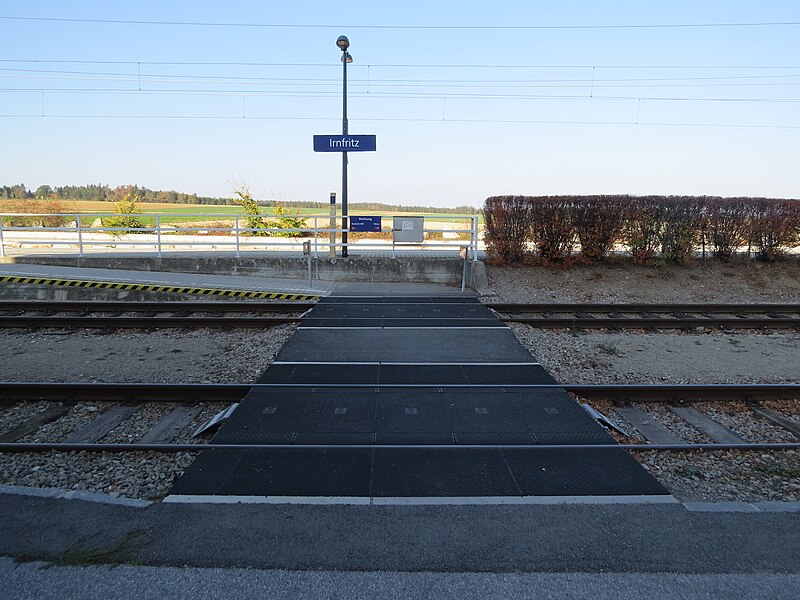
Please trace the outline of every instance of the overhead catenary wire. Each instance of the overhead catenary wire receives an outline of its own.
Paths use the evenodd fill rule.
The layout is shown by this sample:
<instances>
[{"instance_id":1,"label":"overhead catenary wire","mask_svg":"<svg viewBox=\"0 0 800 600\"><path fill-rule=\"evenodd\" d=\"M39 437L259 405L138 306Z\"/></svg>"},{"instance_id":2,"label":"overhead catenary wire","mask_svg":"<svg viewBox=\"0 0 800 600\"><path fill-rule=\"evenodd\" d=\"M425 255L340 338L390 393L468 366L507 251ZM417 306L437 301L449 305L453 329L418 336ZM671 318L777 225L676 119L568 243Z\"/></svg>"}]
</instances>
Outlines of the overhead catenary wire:
<instances>
[{"instance_id":1,"label":"overhead catenary wire","mask_svg":"<svg viewBox=\"0 0 800 600\"><path fill-rule=\"evenodd\" d=\"M800 130L800 125L755 124L735 123L691 123L687 122L623 121L534 120L472 119L410 118L405 117L391 118L367 118L351 119L351 121L368 122L394 122L496 124L567 125L630 126L724 128ZM47 119L98 119L169 120L231 120L300 121L340 121L339 117L287 117L248 115L245 119L241 114L235 115L135 115L113 114L20 114L0 114L0 119L26 119L30 118Z\"/></svg>"},{"instance_id":2,"label":"overhead catenary wire","mask_svg":"<svg viewBox=\"0 0 800 600\"><path fill-rule=\"evenodd\" d=\"M268 23L144 20L87 18L12 16L0 16L0 20L38 22L133 25L247 28L286 29L340 29L411 30L560 30L654 29L730 28L794 27L800 25L800 21L772 21L673 23L586 24L524 25L438 25L386 24L335 24L313 23Z\"/></svg>"},{"instance_id":3,"label":"overhead catenary wire","mask_svg":"<svg viewBox=\"0 0 800 600\"><path fill-rule=\"evenodd\" d=\"M800 69L800 65L682 65L582 64L468 64L380 63L355 63L349 68L431 68L444 69L448 68L459 69L465 68L486 69L587 69L594 67L600 69L712 69ZM270 67L323 67L339 69L339 65L328 63L307 63L297 62L293 63L221 61L172 61L68 59L44 59L0 58L0 63L63 64L140 65L175 66L247 66Z\"/></svg>"},{"instance_id":4,"label":"overhead catenary wire","mask_svg":"<svg viewBox=\"0 0 800 600\"><path fill-rule=\"evenodd\" d=\"M692 102L755 103L800 103L800 98L749 98L695 97L619 95L566 95L467 93L449 92L445 94L433 92L365 92L354 91L349 94L354 97L373 97L403 99L435 99L454 98L470 100L476 99L503 100L540 100L544 101L557 100L602 100ZM242 90L228 90L208 88L177 89L161 88L146 89L118 88L71 88L38 87L34 88L0 88L0 93L30 93L138 95L208 96L213 97L242 96ZM261 96L294 98L337 97L341 94L338 90L328 91L319 91L307 90L294 92L283 90L252 90L246 90L247 96Z\"/></svg>"}]
</instances>

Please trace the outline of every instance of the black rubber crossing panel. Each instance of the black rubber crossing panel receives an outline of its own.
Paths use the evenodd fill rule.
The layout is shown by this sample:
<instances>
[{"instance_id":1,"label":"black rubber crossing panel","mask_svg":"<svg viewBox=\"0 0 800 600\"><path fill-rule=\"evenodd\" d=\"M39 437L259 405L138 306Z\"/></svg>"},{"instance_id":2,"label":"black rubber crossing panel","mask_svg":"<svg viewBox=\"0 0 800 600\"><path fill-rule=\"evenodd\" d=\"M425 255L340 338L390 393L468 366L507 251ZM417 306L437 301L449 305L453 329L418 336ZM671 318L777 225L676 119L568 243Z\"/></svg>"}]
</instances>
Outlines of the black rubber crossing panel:
<instances>
[{"instance_id":1,"label":"black rubber crossing panel","mask_svg":"<svg viewBox=\"0 0 800 600\"><path fill-rule=\"evenodd\" d=\"M633 457L624 450L611 447L607 449L509 449L501 451L523 495L552 496L658 495L669 494Z\"/></svg>"},{"instance_id":2,"label":"black rubber crossing panel","mask_svg":"<svg viewBox=\"0 0 800 600\"><path fill-rule=\"evenodd\" d=\"M467 376L460 365L384 365L380 366L379 384L400 384L463 385L468 383Z\"/></svg>"},{"instance_id":3,"label":"black rubber crossing panel","mask_svg":"<svg viewBox=\"0 0 800 600\"><path fill-rule=\"evenodd\" d=\"M423 304L427 303L446 304L452 303L457 304L467 303L480 304L477 296L462 296L325 296L320 298L318 304L377 304L381 303L388 304Z\"/></svg>"},{"instance_id":4,"label":"black rubber crossing panel","mask_svg":"<svg viewBox=\"0 0 800 600\"><path fill-rule=\"evenodd\" d=\"M296 394L283 396L273 395L267 398L257 398L250 395L244 399L233 413L221 427L213 439L214 443L291 443L294 434L301 429L301 422L310 401L308 397Z\"/></svg>"},{"instance_id":5,"label":"black rubber crossing panel","mask_svg":"<svg viewBox=\"0 0 800 600\"><path fill-rule=\"evenodd\" d=\"M380 365L376 364L305 363L301 364L280 364L272 364L259 379L256 383L309 384L351 384L355 385L366 384L375 384L379 383Z\"/></svg>"},{"instance_id":6,"label":"black rubber crossing panel","mask_svg":"<svg viewBox=\"0 0 800 600\"><path fill-rule=\"evenodd\" d=\"M273 363L259 379L257 383L295 384L322 385L326 384L341 385L361 385L365 384L386 385L438 385L447 386L470 385L524 385L555 384L553 379L540 365L471 365L449 364L444 365L412 364L358 364L336 363Z\"/></svg>"},{"instance_id":7,"label":"black rubber crossing panel","mask_svg":"<svg viewBox=\"0 0 800 600\"><path fill-rule=\"evenodd\" d=\"M475 397L465 394L448 394L448 399L445 403L448 417L454 431L459 438L461 433L528 433L529 431L521 415L514 406L510 398L504 398L503 395ZM532 443L533 439L528 436L528 440Z\"/></svg>"},{"instance_id":8,"label":"black rubber crossing panel","mask_svg":"<svg viewBox=\"0 0 800 600\"><path fill-rule=\"evenodd\" d=\"M579 432L569 431L556 431L536 432L532 434L537 444L542 445L575 445L579 444L588 445L602 444L613 445L617 445L614 439L606 430L598 430L589 432L583 431Z\"/></svg>"},{"instance_id":9,"label":"black rubber crossing panel","mask_svg":"<svg viewBox=\"0 0 800 600\"><path fill-rule=\"evenodd\" d=\"M296 434L293 440L292 444L309 445L329 445L333 446L340 445L373 445L375 442L375 434L363 432L329 433L321 432L301 432Z\"/></svg>"},{"instance_id":10,"label":"black rubber crossing panel","mask_svg":"<svg viewBox=\"0 0 800 600\"><path fill-rule=\"evenodd\" d=\"M422 328L442 328L451 327L474 328L484 328L488 327L497 328L505 328L506 324L495 318L442 318L438 319L434 318L387 318L383 320L383 327L388 328L409 328L413 327Z\"/></svg>"},{"instance_id":11,"label":"black rubber crossing panel","mask_svg":"<svg viewBox=\"0 0 800 600\"><path fill-rule=\"evenodd\" d=\"M500 452L496 450L468 449L376 449L373 472L372 494L377 497L455 497L520 496L520 491Z\"/></svg>"},{"instance_id":12,"label":"black rubber crossing panel","mask_svg":"<svg viewBox=\"0 0 800 600\"><path fill-rule=\"evenodd\" d=\"M602 429L595 420L572 398L562 390L548 390L524 391L513 393L512 397L515 405L530 431L536 434L543 433L570 432L594 432Z\"/></svg>"},{"instance_id":13,"label":"black rubber crossing panel","mask_svg":"<svg viewBox=\"0 0 800 600\"><path fill-rule=\"evenodd\" d=\"M297 364L273 363L259 379L257 383L303 384L361 385L365 384L386 385L435 385L448 386L471 385L525 385L556 384L553 379L540 365L516 365L400 364L301 363Z\"/></svg>"},{"instance_id":14,"label":"black rubber crossing panel","mask_svg":"<svg viewBox=\"0 0 800 600\"><path fill-rule=\"evenodd\" d=\"M278 448L251 450L211 450L201 453L187 472L171 489L170 494L211 495L365 497L454 497L667 495L667 491L624 450L612 448L606 450L556 449L435 449L369 448L293 449Z\"/></svg>"},{"instance_id":15,"label":"black rubber crossing panel","mask_svg":"<svg viewBox=\"0 0 800 600\"><path fill-rule=\"evenodd\" d=\"M497 319L458 319L410 318L401 319L397 318L323 318L307 317L302 320L301 327L306 328L357 328L361 329L368 328L450 328L454 327L465 328L505 328L505 324Z\"/></svg>"},{"instance_id":16,"label":"black rubber crossing panel","mask_svg":"<svg viewBox=\"0 0 800 600\"><path fill-rule=\"evenodd\" d=\"M258 379L256 383L289 383L291 379L292 374L296 368L296 364L276 364L272 363L267 369Z\"/></svg>"},{"instance_id":17,"label":"black rubber crossing panel","mask_svg":"<svg viewBox=\"0 0 800 600\"><path fill-rule=\"evenodd\" d=\"M477 332L471 329L447 328L435 330L410 328L392 329L352 329L344 332L333 329L311 328L300 328L284 346L278 354L276 362L324 362L333 360L344 363L362 362L445 363L529 363L534 362L530 353L519 344L510 329L506 327L495 327Z\"/></svg>"},{"instance_id":18,"label":"black rubber crossing panel","mask_svg":"<svg viewBox=\"0 0 800 600\"><path fill-rule=\"evenodd\" d=\"M435 439L449 439L452 444L451 426L445 406L440 394L422 394L413 396L398 394L386 393L377 395L376 410L375 431L384 439L392 438L394 442L377 442L381 443L392 443L399 440L406 434L422 434L409 436L409 440L413 439L415 444L427 438L423 434L435 434Z\"/></svg>"},{"instance_id":19,"label":"black rubber crossing panel","mask_svg":"<svg viewBox=\"0 0 800 600\"><path fill-rule=\"evenodd\" d=\"M314 391L274 390L256 388L246 397L213 439L214 443L272 444L474 444L613 444L614 440L566 393L553 390L520 391L480 390L445 388L441 391L423 388L412 392L387 388L382 391L371 389L320 388Z\"/></svg>"},{"instance_id":20,"label":"black rubber crossing panel","mask_svg":"<svg viewBox=\"0 0 800 600\"><path fill-rule=\"evenodd\" d=\"M309 318L331 318L336 319L359 318L489 318L499 321L494 313L481 304L357 304L329 304L315 306L309 314Z\"/></svg>"},{"instance_id":21,"label":"black rubber crossing panel","mask_svg":"<svg viewBox=\"0 0 800 600\"><path fill-rule=\"evenodd\" d=\"M372 464L372 450L346 449L289 449L241 450L242 457L217 493L223 495L292 496L360 497L369 496ZM184 491L183 494L193 493Z\"/></svg>"},{"instance_id":22,"label":"black rubber crossing panel","mask_svg":"<svg viewBox=\"0 0 800 600\"><path fill-rule=\"evenodd\" d=\"M542 367L536 363L528 365L471 365L463 367L469 383L475 385L533 385L556 384L556 380Z\"/></svg>"},{"instance_id":23,"label":"black rubber crossing panel","mask_svg":"<svg viewBox=\"0 0 800 600\"><path fill-rule=\"evenodd\" d=\"M451 445L456 443L455 435L451 433L440 433L434 432L416 433L402 432L398 433L392 432L379 433L375 433L375 444L384 445Z\"/></svg>"},{"instance_id":24,"label":"black rubber crossing panel","mask_svg":"<svg viewBox=\"0 0 800 600\"><path fill-rule=\"evenodd\" d=\"M336 394L331 397L322 397L318 400L311 400L302 419L299 431L306 433L372 433L375 429L375 410L376 400L373 394L366 395L348 396L340 394Z\"/></svg>"},{"instance_id":25,"label":"black rubber crossing panel","mask_svg":"<svg viewBox=\"0 0 800 600\"><path fill-rule=\"evenodd\" d=\"M225 483L231 476L242 458L244 452L235 450L222 450L212 449L201 452L170 489L170 494L179 495L216 495L220 493Z\"/></svg>"},{"instance_id":26,"label":"black rubber crossing panel","mask_svg":"<svg viewBox=\"0 0 800 600\"><path fill-rule=\"evenodd\" d=\"M379 318L323 318L307 317L301 320L300 326L304 328L334 327L341 328L383 328L383 319Z\"/></svg>"},{"instance_id":27,"label":"black rubber crossing panel","mask_svg":"<svg viewBox=\"0 0 800 600\"><path fill-rule=\"evenodd\" d=\"M477 432L471 431L465 432L459 431L454 434L455 442L462 445L492 445L505 444L532 445L536 444L536 440L532 433L526 432L500 432L496 431L490 432Z\"/></svg>"}]
</instances>

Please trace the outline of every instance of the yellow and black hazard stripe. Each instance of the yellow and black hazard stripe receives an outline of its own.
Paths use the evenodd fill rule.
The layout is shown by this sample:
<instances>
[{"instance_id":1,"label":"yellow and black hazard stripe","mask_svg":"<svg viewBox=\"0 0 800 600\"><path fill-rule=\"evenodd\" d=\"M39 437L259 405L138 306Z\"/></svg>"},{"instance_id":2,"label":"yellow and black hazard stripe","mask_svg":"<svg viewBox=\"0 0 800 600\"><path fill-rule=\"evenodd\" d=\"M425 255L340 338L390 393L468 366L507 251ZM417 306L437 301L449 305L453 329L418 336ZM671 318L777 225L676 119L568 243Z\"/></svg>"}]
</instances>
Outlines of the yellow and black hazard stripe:
<instances>
[{"instance_id":1,"label":"yellow and black hazard stripe","mask_svg":"<svg viewBox=\"0 0 800 600\"><path fill-rule=\"evenodd\" d=\"M0 283L34 284L84 288L107 289L116 289L130 291L165 292L172 293L264 299L274 299L303 301L320 298L321 294L305 294L281 292L239 290L187 287L103 281L89 280L77 280L31 277L1 276Z\"/></svg>"}]
</instances>

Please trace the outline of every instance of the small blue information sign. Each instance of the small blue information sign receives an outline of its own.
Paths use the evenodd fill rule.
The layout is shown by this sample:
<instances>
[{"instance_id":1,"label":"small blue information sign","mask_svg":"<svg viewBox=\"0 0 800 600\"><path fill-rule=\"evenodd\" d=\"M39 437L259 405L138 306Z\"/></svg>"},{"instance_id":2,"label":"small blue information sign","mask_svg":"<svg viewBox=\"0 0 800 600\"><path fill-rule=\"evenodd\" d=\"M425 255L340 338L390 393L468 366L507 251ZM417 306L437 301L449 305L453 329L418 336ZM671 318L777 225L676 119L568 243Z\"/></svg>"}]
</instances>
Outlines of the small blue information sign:
<instances>
[{"instance_id":1,"label":"small blue information sign","mask_svg":"<svg viewBox=\"0 0 800 600\"><path fill-rule=\"evenodd\" d=\"M351 152L376 151L376 135L347 135L338 134L334 135L313 135L314 152Z\"/></svg>"},{"instance_id":2,"label":"small blue information sign","mask_svg":"<svg viewBox=\"0 0 800 600\"><path fill-rule=\"evenodd\" d=\"M349 216L349 231L354 232L381 232L381 216Z\"/></svg>"}]
</instances>

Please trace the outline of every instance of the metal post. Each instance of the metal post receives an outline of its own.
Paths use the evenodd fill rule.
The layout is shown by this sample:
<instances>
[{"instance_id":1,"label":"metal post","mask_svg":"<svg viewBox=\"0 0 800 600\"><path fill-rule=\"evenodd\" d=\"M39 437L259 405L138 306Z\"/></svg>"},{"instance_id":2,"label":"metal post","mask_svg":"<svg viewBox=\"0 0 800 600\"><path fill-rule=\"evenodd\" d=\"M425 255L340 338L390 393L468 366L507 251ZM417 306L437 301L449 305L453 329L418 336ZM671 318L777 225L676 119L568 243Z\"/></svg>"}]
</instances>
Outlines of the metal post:
<instances>
[{"instance_id":1,"label":"metal post","mask_svg":"<svg viewBox=\"0 0 800 600\"><path fill-rule=\"evenodd\" d=\"M478 262L478 254L479 232L479 217L477 216L472 217L473 231L473 262Z\"/></svg>"},{"instance_id":2,"label":"metal post","mask_svg":"<svg viewBox=\"0 0 800 600\"><path fill-rule=\"evenodd\" d=\"M239 222L239 218L238 214L235 218L235 232L236 254L237 259L240 255L240 243Z\"/></svg>"},{"instance_id":3,"label":"metal post","mask_svg":"<svg viewBox=\"0 0 800 600\"><path fill-rule=\"evenodd\" d=\"M468 259L468 247L464 246L461 246L459 252L462 259L462 271L461 292L464 292L466 283Z\"/></svg>"},{"instance_id":4,"label":"metal post","mask_svg":"<svg viewBox=\"0 0 800 600\"><path fill-rule=\"evenodd\" d=\"M314 224L313 232L314 240L314 259L318 258L318 226L317 217L315 214L313 218Z\"/></svg>"},{"instance_id":5,"label":"metal post","mask_svg":"<svg viewBox=\"0 0 800 600\"><path fill-rule=\"evenodd\" d=\"M342 154L342 258L348 257L348 175L348 154L345 150ZM347 105L347 52L343 51L342 57L343 69L343 108L342 135L346 136L348 132Z\"/></svg>"},{"instance_id":6,"label":"metal post","mask_svg":"<svg viewBox=\"0 0 800 600\"><path fill-rule=\"evenodd\" d=\"M75 215L76 220L76 224L78 236L79 246L79 256L83 256L82 228L80 219L80 215Z\"/></svg>"},{"instance_id":7,"label":"metal post","mask_svg":"<svg viewBox=\"0 0 800 600\"><path fill-rule=\"evenodd\" d=\"M307 270L309 285L309 289L313 287L312 284L312 265L311 248L311 244L310 240L306 240L308 241L303 242L302 249L303 247L303 255L306 256L307 262Z\"/></svg>"},{"instance_id":8,"label":"metal post","mask_svg":"<svg viewBox=\"0 0 800 600\"><path fill-rule=\"evenodd\" d=\"M330 201L329 238L329 258L336 259L336 227L337 223L336 214L336 192L330 192Z\"/></svg>"},{"instance_id":9,"label":"metal post","mask_svg":"<svg viewBox=\"0 0 800 600\"><path fill-rule=\"evenodd\" d=\"M162 255L161 230L160 215L156 215L156 219L157 241L157 257L161 257Z\"/></svg>"},{"instance_id":10,"label":"metal post","mask_svg":"<svg viewBox=\"0 0 800 600\"><path fill-rule=\"evenodd\" d=\"M4 218L0 217L0 257L5 257L4 241L3 232L3 219Z\"/></svg>"}]
</instances>

